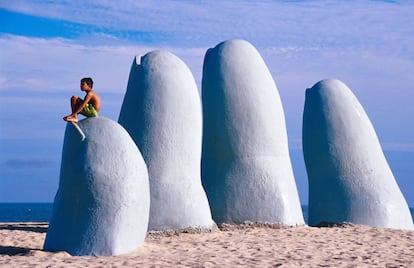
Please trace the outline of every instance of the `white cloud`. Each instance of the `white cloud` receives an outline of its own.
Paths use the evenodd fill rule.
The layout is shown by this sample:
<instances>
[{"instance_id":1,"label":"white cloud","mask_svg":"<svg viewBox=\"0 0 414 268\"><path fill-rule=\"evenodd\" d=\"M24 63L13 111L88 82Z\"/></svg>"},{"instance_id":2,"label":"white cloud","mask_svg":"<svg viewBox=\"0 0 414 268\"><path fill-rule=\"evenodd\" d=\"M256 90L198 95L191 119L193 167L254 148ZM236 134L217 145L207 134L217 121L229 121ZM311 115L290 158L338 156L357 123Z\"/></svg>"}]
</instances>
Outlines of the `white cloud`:
<instances>
[{"instance_id":1,"label":"white cloud","mask_svg":"<svg viewBox=\"0 0 414 268\"><path fill-rule=\"evenodd\" d=\"M382 143L382 148L384 151L388 151L405 152L414 152L414 143Z\"/></svg>"},{"instance_id":2,"label":"white cloud","mask_svg":"<svg viewBox=\"0 0 414 268\"><path fill-rule=\"evenodd\" d=\"M219 1L156 1L137 1L131 0L120 3L112 1L41 1L15 0L0 4L9 9L35 15L89 25L102 34L109 33L107 37L114 35L121 39L131 39L134 33L146 33L152 36L149 41L143 38L134 41L160 43L183 47L212 46L223 40L234 38L243 38L249 40L256 46L265 48L271 46L283 47L296 46L303 46L321 49L332 47L339 49L366 50L375 50L379 53L405 55L414 58L414 49L412 45L414 38L413 29L414 17L412 13L414 2L402 1L395 3L372 1L303 1L240 1L235 0ZM89 40L98 38L94 35Z\"/></svg>"},{"instance_id":3,"label":"white cloud","mask_svg":"<svg viewBox=\"0 0 414 268\"><path fill-rule=\"evenodd\" d=\"M82 36L74 39L60 38L45 39L6 35L0 36L1 65L0 74L0 92L16 89L38 92L63 92L71 94L78 91L78 79L84 76L94 76L96 88L105 93L123 94L127 83L129 70L133 57L137 54L143 55L153 49L163 49L171 51L182 59L192 71L199 87L201 83L202 65L205 51L223 41L234 37L247 39L258 49L273 74L284 104L289 133L294 140L301 137L301 116L304 100L304 90L323 78L337 78L345 82L361 101L379 133L386 140L393 140L393 131L385 127L391 124L400 129L401 137L414 136L414 128L408 124L395 125L395 117L407 123L414 110L409 102L414 78L411 73L414 68L414 17L411 13L414 8L414 3L409 1L396 3L358 1L351 4L344 1L215 1L156 1L123 1L122 5L112 1L69 2L65 1L25 1L17 0L0 3L5 8L34 15L93 25L88 31L88 37ZM147 33L151 40L135 40L134 31Z\"/></svg>"},{"instance_id":4,"label":"white cloud","mask_svg":"<svg viewBox=\"0 0 414 268\"><path fill-rule=\"evenodd\" d=\"M128 77L129 69L134 55L138 53L145 53L153 48L148 47L130 46L90 46L76 43L70 40L62 39L53 39L31 38L19 36L8 35L0 37L0 50L9 52L3 54L1 57L2 66L0 70L1 81L0 86L0 90L6 90L23 88L29 91L40 91L44 92L68 90L73 89L77 90L79 87L79 79L84 76L89 76L96 77L98 82L103 91L108 91L108 92L120 90L120 85L122 85L124 90Z\"/></svg>"}]
</instances>

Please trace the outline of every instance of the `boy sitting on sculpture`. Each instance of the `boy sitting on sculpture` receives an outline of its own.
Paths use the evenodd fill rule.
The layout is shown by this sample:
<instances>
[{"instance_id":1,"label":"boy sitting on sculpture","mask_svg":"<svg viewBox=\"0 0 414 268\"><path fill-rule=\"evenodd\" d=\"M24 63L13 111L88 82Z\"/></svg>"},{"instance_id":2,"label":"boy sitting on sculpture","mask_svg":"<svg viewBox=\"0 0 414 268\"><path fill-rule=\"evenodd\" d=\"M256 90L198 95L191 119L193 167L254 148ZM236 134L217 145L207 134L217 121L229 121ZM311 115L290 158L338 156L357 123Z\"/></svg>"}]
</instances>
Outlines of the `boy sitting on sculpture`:
<instances>
[{"instance_id":1,"label":"boy sitting on sculpture","mask_svg":"<svg viewBox=\"0 0 414 268\"><path fill-rule=\"evenodd\" d=\"M99 95L94 91L92 90L93 86L93 81L91 77L86 77L81 79L80 86L81 91L87 92L83 100L77 96L71 96L71 108L72 112L70 115L63 117L63 120L70 122L79 122L77 117L79 113L87 117L94 117L98 116L98 113L100 109L101 103Z\"/></svg>"}]
</instances>

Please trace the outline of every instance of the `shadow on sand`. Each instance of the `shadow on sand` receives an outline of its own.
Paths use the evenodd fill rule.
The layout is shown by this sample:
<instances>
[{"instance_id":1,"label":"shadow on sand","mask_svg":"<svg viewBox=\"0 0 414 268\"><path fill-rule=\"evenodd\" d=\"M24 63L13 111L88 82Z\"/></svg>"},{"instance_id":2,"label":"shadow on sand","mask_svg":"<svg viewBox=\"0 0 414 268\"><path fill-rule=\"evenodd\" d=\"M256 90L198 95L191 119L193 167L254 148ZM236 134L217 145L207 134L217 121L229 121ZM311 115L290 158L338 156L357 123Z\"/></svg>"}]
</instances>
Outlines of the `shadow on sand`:
<instances>
[{"instance_id":1,"label":"shadow on sand","mask_svg":"<svg viewBox=\"0 0 414 268\"><path fill-rule=\"evenodd\" d=\"M48 226L47 222L11 222L7 223L0 223L0 230L21 231L40 233L46 233ZM38 251L41 249L36 249L32 248L11 246L0 245L0 255L17 256L30 256L34 251Z\"/></svg>"},{"instance_id":2,"label":"shadow on sand","mask_svg":"<svg viewBox=\"0 0 414 268\"><path fill-rule=\"evenodd\" d=\"M48 223L4 223L0 224L0 230L11 230L26 231L40 233L44 233L46 232L48 227Z\"/></svg>"},{"instance_id":3,"label":"shadow on sand","mask_svg":"<svg viewBox=\"0 0 414 268\"><path fill-rule=\"evenodd\" d=\"M33 250L38 250L40 249L25 248L21 247L5 246L0 246L0 255L4 255L13 256L17 255L20 256L26 256Z\"/></svg>"}]
</instances>

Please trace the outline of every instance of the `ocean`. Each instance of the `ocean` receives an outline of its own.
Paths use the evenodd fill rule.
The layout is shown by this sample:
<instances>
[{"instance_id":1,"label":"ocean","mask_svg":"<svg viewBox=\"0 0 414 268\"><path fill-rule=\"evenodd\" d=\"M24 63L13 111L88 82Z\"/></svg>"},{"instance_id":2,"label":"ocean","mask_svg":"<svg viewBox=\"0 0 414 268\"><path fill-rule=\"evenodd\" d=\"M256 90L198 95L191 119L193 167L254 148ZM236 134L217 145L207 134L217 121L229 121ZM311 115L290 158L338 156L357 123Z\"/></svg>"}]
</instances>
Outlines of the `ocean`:
<instances>
[{"instance_id":1,"label":"ocean","mask_svg":"<svg viewBox=\"0 0 414 268\"><path fill-rule=\"evenodd\" d=\"M51 216L52 211L53 207L53 203L0 203L0 222L48 222ZM305 220L307 222L308 214L308 206L304 205L303 204L302 209ZM411 215L414 222L414 208L410 208Z\"/></svg>"}]
</instances>

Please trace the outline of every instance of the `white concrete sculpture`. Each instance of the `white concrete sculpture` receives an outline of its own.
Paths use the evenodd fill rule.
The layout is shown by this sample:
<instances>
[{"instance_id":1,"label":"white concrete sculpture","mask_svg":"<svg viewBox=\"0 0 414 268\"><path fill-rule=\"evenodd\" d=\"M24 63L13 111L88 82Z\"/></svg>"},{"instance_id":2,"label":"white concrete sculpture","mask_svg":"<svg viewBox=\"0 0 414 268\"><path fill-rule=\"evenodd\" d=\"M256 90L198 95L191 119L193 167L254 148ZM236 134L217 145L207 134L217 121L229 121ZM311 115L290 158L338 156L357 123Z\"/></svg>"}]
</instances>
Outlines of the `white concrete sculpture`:
<instances>
[{"instance_id":1,"label":"white concrete sculpture","mask_svg":"<svg viewBox=\"0 0 414 268\"><path fill-rule=\"evenodd\" d=\"M119 122L130 134L140 149L148 167L150 184L151 200L149 230L160 230L193 228L210 229L215 225L212 219L207 197L201 184L200 169L202 129L202 119L200 99L194 77L184 62L174 55L166 51L152 51L141 58L137 56L133 62L127 88L119 118Z\"/></svg>"},{"instance_id":2,"label":"white concrete sculpture","mask_svg":"<svg viewBox=\"0 0 414 268\"><path fill-rule=\"evenodd\" d=\"M214 220L218 223L242 223L246 221L278 223L291 226L304 224L302 213L289 155L287 135L284 114L279 94L274 81L265 63L255 48L249 43L243 40L230 40L221 43L214 48L207 51L204 61L202 84L203 124L202 181L208 196Z\"/></svg>"},{"instance_id":3,"label":"white concrete sculpture","mask_svg":"<svg viewBox=\"0 0 414 268\"><path fill-rule=\"evenodd\" d=\"M413 229L413 224L408 206L398 186L386 160L374 129L368 117L360 103L348 87L340 81L332 79L328 79L319 82L306 91L306 95L303 119L303 150L309 182L309 225L316 225L322 222L340 223L345 222L381 227L407 229Z\"/></svg>"},{"instance_id":4,"label":"white concrete sculpture","mask_svg":"<svg viewBox=\"0 0 414 268\"><path fill-rule=\"evenodd\" d=\"M67 125L64 140L59 187L54 201L53 212L49 225L44 245L44 249L48 251L66 251L73 255L116 255L126 253L135 249L143 243L146 236L148 224L150 200L148 174L144 161L137 147L129 135L117 122L101 117L83 119L78 123L85 136L84 141L77 130L71 123Z\"/></svg>"}]
</instances>

